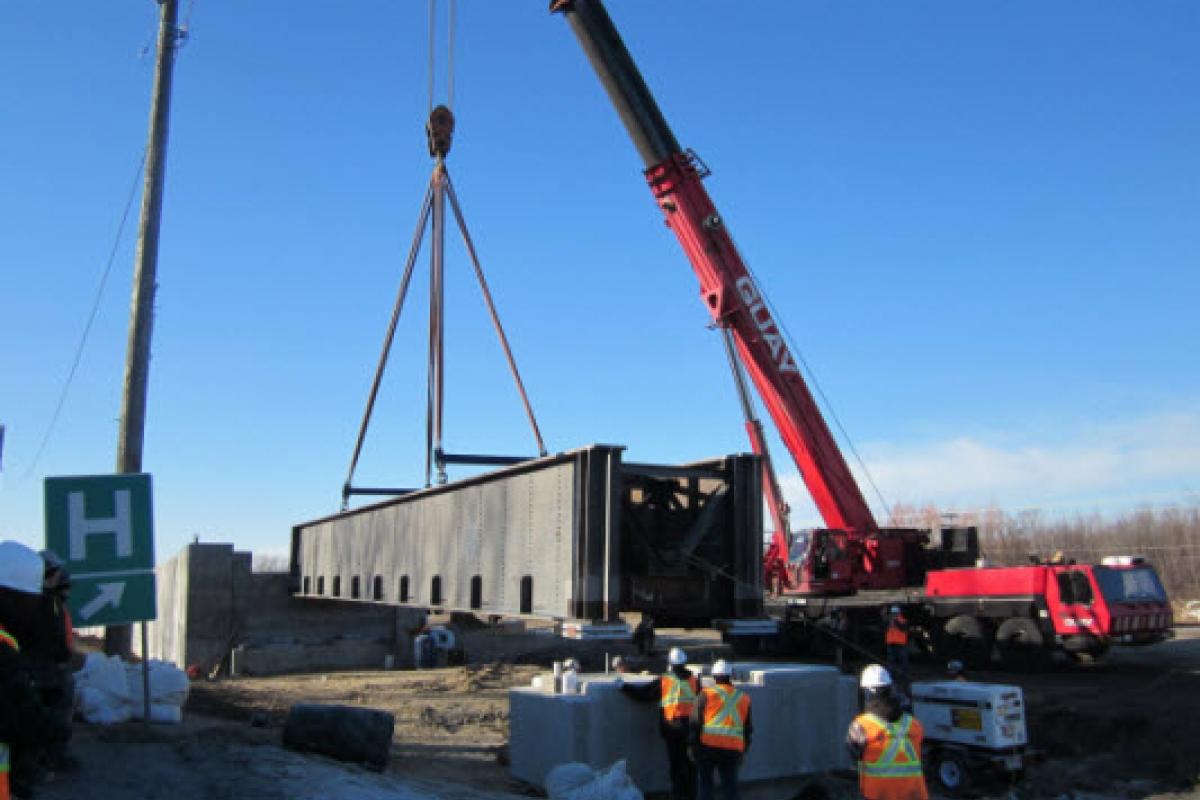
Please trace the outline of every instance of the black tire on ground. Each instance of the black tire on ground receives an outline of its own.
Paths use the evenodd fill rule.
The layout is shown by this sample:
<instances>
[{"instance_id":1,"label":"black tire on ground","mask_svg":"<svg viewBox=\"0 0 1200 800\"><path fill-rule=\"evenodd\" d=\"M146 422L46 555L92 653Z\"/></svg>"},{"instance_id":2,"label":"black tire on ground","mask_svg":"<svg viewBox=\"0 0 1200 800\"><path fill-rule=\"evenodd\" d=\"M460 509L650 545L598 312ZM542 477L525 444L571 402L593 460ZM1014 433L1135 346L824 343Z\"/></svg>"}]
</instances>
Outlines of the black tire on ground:
<instances>
[{"instance_id":1,"label":"black tire on ground","mask_svg":"<svg viewBox=\"0 0 1200 800\"><path fill-rule=\"evenodd\" d=\"M952 796L959 797L964 795L970 790L971 778L967 763L960 753L950 750L940 750L934 754L933 761L932 775L938 786L946 793Z\"/></svg>"},{"instance_id":2,"label":"black tire on ground","mask_svg":"<svg viewBox=\"0 0 1200 800\"><path fill-rule=\"evenodd\" d=\"M287 748L303 752L315 752L340 760L363 764L380 772L387 766L394 730L393 714L373 709L331 705L297 704L290 709L283 731L283 744Z\"/></svg>"},{"instance_id":3,"label":"black tire on ground","mask_svg":"<svg viewBox=\"0 0 1200 800\"><path fill-rule=\"evenodd\" d=\"M1002 663L1006 669L1016 672L1037 672L1046 669L1050 662L1050 652L1047 648L1042 634L1033 620L1022 617L1016 617L1004 621L997 631L996 642Z\"/></svg>"},{"instance_id":4,"label":"black tire on ground","mask_svg":"<svg viewBox=\"0 0 1200 800\"><path fill-rule=\"evenodd\" d=\"M969 668L986 668L991 660L992 642L988 629L979 619L968 615L959 615L948 620L943 628L938 641L938 657L945 660L960 660Z\"/></svg>"}]
</instances>

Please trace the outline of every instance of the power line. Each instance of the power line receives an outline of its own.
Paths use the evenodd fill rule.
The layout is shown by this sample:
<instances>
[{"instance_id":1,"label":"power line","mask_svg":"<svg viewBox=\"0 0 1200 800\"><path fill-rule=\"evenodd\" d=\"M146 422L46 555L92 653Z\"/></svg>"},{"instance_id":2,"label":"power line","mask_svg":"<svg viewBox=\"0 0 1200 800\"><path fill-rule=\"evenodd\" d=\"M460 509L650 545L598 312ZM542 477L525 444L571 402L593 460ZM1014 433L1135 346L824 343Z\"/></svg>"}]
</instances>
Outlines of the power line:
<instances>
[{"instance_id":1,"label":"power line","mask_svg":"<svg viewBox=\"0 0 1200 800\"><path fill-rule=\"evenodd\" d=\"M146 150L143 149L129 192L108 259L95 294L94 300L51 419L37 451L23 477L27 479L34 472L47 445L54 431L81 359L102 299L104 290L111 272L130 211L137 193L137 188L146 162Z\"/></svg>"}]
</instances>

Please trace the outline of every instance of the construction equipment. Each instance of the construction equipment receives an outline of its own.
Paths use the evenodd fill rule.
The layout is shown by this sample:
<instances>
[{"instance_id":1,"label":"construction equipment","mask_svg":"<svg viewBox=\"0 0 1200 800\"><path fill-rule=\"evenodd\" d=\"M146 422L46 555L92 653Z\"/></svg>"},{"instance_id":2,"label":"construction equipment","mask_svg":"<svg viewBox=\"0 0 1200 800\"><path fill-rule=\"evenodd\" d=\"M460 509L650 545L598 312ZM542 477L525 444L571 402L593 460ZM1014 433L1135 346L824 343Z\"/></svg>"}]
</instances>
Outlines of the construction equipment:
<instances>
[{"instance_id":1,"label":"construction equipment","mask_svg":"<svg viewBox=\"0 0 1200 800\"><path fill-rule=\"evenodd\" d=\"M1152 568L1144 564L975 568L979 542L975 529L943 529L940 544L931 547L931 530L879 527L802 375L800 365L757 282L739 254L725 222L702 184L709 171L696 154L681 147L600 0L552 0L549 8L567 18L644 162L644 174L657 204L683 248L700 283L701 299L725 340L752 447L763 460L763 487L776 526L763 569L769 609L784 624L783 640L803 644L836 621L842 634L868 648L882 641L883 608L902 604L916 640L928 648L977 666L990 659L995 644L1009 666L1037 667L1057 648L1100 655L1110 644L1157 641L1170 635L1171 609ZM827 526L793 538L762 431L741 370L747 371ZM731 639L743 651L757 647L756 638ZM1132 598L1121 588L1131 582L1144 590Z\"/></svg>"},{"instance_id":2,"label":"construction equipment","mask_svg":"<svg viewBox=\"0 0 1200 800\"><path fill-rule=\"evenodd\" d=\"M912 685L912 711L924 729L922 760L928 772L946 792L956 795L965 793L976 778L992 773L1015 776L1024 769L1027 735L1024 700L1021 688L1016 686L955 681L918 682Z\"/></svg>"}]
</instances>

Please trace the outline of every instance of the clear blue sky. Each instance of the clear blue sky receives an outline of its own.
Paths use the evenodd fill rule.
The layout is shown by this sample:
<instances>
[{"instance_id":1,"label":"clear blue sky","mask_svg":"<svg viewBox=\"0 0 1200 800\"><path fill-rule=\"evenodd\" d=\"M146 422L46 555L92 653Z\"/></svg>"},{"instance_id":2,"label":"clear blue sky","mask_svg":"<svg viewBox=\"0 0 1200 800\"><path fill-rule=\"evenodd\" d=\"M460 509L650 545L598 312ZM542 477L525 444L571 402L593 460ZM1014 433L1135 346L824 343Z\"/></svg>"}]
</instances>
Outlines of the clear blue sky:
<instances>
[{"instance_id":1,"label":"clear blue sky","mask_svg":"<svg viewBox=\"0 0 1200 800\"><path fill-rule=\"evenodd\" d=\"M1200 336L1194 319L1200 287L1200 6L1193 2L758 2L610 0L610 10L683 145L695 148L715 171L708 187L889 502L1092 510L1195 500L1200 489ZM290 525L334 510L430 166L421 131L427 110L426 3L297 1L226 4L196 0L176 72L145 456L156 483L160 558L195 536L260 550L286 550ZM547 14L545 0L460 3L455 109L460 128L449 164L551 450L597 441L627 444L629 459L672 462L747 449L726 366L686 261L643 186L639 161L565 22ZM81 366L44 455L33 463L85 322L145 140L152 75L155 2L49 4L20 0L0 5L0 423L6 424L0 536L40 542L43 476L110 472L115 456L136 216L125 234ZM449 251L447 448L518 454L533 446L460 247ZM415 285L358 477L362 483L412 485L423 476L423 279ZM788 462L780 461L800 524L816 522Z\"/></svg>"}]
</instances>

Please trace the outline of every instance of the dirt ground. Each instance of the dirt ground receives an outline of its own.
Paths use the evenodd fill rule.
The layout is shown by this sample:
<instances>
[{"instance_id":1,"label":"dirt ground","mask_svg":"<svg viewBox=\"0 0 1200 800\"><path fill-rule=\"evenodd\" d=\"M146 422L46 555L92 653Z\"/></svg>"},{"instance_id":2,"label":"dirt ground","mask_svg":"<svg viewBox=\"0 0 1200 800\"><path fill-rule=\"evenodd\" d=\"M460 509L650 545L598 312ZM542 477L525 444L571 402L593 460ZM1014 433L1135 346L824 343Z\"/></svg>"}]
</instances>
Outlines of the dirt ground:
<instances>
[{"instance_id":1,"label":"dirt ground","mask_svg":"<svg viewBox=\"0 0 1200 800\"><path fill-rule=\"evenodd\" d=\"M467 633L468 666L423 671L351 672L194 682L184 726L144 726L137 722L106 729L79 724L74 750L83 765L78 773L57 776L37 794L46 800L87 797L133 800L137 798L263 798L285 800L316 798L519 798L538 793L509 776L504 765L508 726L507 688L523 685L553 660L575 655L586 670L597 670L618 647L602 643L572 643L533 633L507 635L486 629ZM1173 642L1114 653L1103 663L1060 667L1035 676L977 672L973 679L1020 684L1025 690L1032 747L1045 757L1031 767L1018 792L1026 798L1097 798L1200 797L1200 628L1184 628ZM282 724L290 705L300 702L334 703L383 709L397 718L388 770L378 774L322 758L292 753L279 747ZM660 637L659 649L680 642L697 660L727 654L712 634L676 632L676 638ZM791 800L804 785L800 781L750 788L748 798ZM833 799L853 796L853 781L845 775L822 777L822 785ZM1011 786L981 786L980 796L1011 797ZM916 665L917 676L937 676L937 664Z\"/></svg>"}]
</instances>

